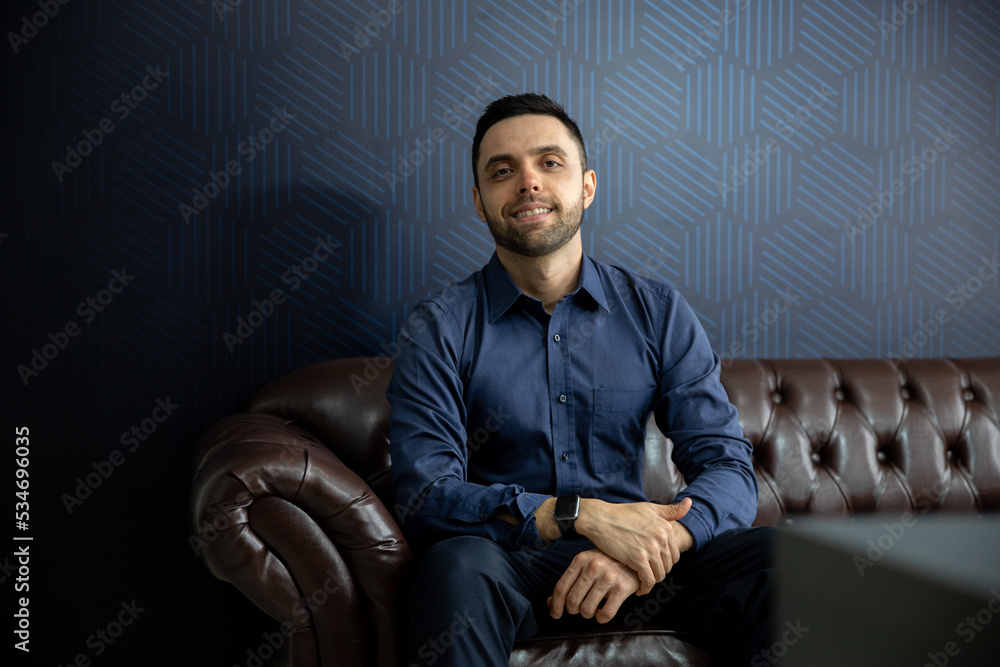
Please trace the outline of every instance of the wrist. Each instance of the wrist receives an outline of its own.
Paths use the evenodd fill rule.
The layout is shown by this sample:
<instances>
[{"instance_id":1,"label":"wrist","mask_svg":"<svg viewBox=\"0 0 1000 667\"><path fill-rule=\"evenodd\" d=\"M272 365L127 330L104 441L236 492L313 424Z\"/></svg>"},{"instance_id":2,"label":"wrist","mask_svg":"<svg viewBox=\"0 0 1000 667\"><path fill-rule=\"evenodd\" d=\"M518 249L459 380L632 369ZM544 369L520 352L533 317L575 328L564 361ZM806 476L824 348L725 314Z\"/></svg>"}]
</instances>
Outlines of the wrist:
<instances>
[{"instance_id":1,"label":"wrist","mask_svg":"<svg viewBox=\"0 0 1000 667\"><path fill-rule=\"evenodd\" d=\"M587 537L591 537L598 523L596 517L599 511L599 505L605 502L595 498L581 498L580 502L579 515L576 522L576 530L579 535Z\"/></svg>"},{"instance_id":2,"label":"wrist","mask_svg":"<svg viewBox=\"0 0 1000 667\"><path fill-rule=\"evenodd\" d=\"M674 521L674 532L677 533L677 545L681 552L688 551L695 548L694 537L684 524L679 521Z\"/></svg>"},{"instance_id":3,"label":"wrist","mask_svg":"<svg viewBox=\"0 0 1000 667\"><path fill-rule=\"evenodd\" d=\"M573 538L579 536L575 528L575 524L579 514L579 508L581 499L579 495L572 495L568 496L560 496L556 498L554 518L562 538Z\"/></svg>"},{"instance_id":4,"label":"wrist","mask_svg":"<svg viewBox=\"0 0 1000 667\"><path fill-rule=\"evenodd\" d=\"M676 533L678 537L678 546L680 551L683 552L693 549L695 546L695 541L691 532L679 521L675 521L674 524Z\"/></svg>"},{"instance_id":5,"label":"wrist","mask_svg":"<svg viewBox=\"0 0 1000 667\"><path fill-rule=\"evenodd\" d=\"M549 497L535 510L534 514L536 522L536 527L540 536L544 541L549 542L555 541L561 537L561 533L553 515L555 509L556 497Z\"/></svg>"}]
</instances>

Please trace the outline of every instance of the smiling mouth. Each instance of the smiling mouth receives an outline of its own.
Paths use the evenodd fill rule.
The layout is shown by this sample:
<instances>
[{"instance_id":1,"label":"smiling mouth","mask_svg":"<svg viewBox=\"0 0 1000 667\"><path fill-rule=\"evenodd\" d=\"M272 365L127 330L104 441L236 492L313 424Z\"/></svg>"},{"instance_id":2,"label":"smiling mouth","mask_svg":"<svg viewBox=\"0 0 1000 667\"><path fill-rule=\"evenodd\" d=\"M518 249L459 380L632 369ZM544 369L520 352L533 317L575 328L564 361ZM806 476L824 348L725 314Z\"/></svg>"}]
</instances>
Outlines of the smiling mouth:
<instances>
[{"instance_id":1,"label":"smiling mouth","mask_svg":"<svg viewBox=\"0 0 1000 667\"><path fill-rule=\"evenodd\" d=\"M511 216L518 219L532 216L545 214L551 212L552 208L542 207L532 209L519 212Z\"/></svg>"}]
</instances>

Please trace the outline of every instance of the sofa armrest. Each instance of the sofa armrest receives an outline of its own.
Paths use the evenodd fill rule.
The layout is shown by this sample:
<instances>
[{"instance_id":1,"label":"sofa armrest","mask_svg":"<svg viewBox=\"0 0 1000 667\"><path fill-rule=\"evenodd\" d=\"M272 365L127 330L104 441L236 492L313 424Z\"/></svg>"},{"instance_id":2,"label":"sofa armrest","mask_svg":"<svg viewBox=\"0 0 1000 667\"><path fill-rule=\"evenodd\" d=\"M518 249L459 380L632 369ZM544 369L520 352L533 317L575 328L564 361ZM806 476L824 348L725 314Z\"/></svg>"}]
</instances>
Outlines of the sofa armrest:
<instances>
[{"instance_id":1,"label":"sofa armrest","mask_svg":"<svg viewBox=\"0 0 1000 667\"><path fill-rule=\"evenodd\" d=\"M193 531L192 545L215 576L234 585L266 613L292 631L292 664L360 664L397 665L397 616L406 588L412 554L399 528L371 489L313 436L295 424L272 414L237 414L214 423L202 436L195 451L191 513Z\"/></svg>"}]
</instances>

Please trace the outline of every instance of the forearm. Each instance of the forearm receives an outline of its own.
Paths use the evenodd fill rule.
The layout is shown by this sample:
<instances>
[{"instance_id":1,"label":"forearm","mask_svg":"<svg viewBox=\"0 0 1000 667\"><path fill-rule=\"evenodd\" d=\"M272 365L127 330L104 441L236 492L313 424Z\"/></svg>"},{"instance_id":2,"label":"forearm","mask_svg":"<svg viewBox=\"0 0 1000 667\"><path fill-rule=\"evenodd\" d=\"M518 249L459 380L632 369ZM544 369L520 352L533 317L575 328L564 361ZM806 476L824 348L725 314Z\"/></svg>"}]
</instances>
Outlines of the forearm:
<instances>
[{"instance_id":1,"label":"forearm","mask_svg":"<svg viewBox=\"0 0 1000 667\"><path fill-rule=\"evenodd\" d=\"M694 537L696 548L700 548L710 540L722 533L735 528L749 527L755 519L758 499L758 489L756 477L752 470L742 465L725 465L705 469L678 495L676 499L690 498L693 502L692 509L681 521Z\"/></svg>"},{"instance_id":2,"label":"forearm","mask_svg":"<svg viewBox=\"0 0 1000 667\"><path fill-rule=\"evenodd\" d=\"M561 532L558 527L553 516L555 508L556 497L549 497L535 510L534 515L535 525L538 533L542 540L550 543L561 538ZM516 518L509 512L499 514L499 518L513 524L518 522Z\"/></svg>"},{"instance_id":3,"label":"forearm","mask_svg":"<svg viewBox=\"0 0 1000 667\"><path fill-rule=\"evenodd\" d=\"M600 552L635 572L640 582L639 594L645 594L670 571L683 552L694 547L694 540L690 532L677 521L690 509L691 503L688 499L678 504L666 506L648 502L628 503L608 503L599 499L583 498L575 524L576 534L589 539ZM560 532L552 513L555 506L555 498L547 498L535 512L535 523L539 534L546 539L558 539Z\"/></svg>"},{"instance_id":4,"label":"forearm","mask_svg":"<svg viewBox=\"0 0 1000 667\"><path fill-rule=\"evenodd\" d=\"M615 534L623 530L634 530L634 525L622 515L622 510L629 504L621 504L609 503L598 499L587 498L581 499L580 514L576 524L576 529L579 534L590 539L597 544L600 540L613 539ZM681 552L686 551L694 546L694 541L690 531L678 520L671 520L663 518L661 520L673 524L673 529L675 533L678 547Z\"/></svg>"},{"instance_id":5,"label":"forearm","mask_svg":"<svg viewBox=\"0 0 1000 667\"><path fill-rule=\"evenodd\" d=\"M541 541L535 530L533 510L544 497L525 492L519 485L481 485L450 478L430 480L401 473L394 478L395 505L394 510L407 537L419 544L427 544L456 535L473 535L489 538L508 549L518 549L527 546L539 548Z\"/></svg>"},{"instance_id":6,"label":"forearm","mask_svg":"<svg viewBox=\"0 0 1000 667\"><path fill-rule=\"evenodd\" d=\"M626 504L615 504L592 498L581 498L579 517L575 523L575 529L578 534L593 541L611 538L611 532L620 529L625 523L615 519L616 515ZM550 542L561 538L561 532L554 518L556 498L550 497L543 502L534 513L537 531L543 540ZM673 521L678 546L681 552L686 551L694 546L694 539L690 531L679 521ZM508 512L497 517L509 523L516 523L516 519Z\"/></svg>"}]
</instances>

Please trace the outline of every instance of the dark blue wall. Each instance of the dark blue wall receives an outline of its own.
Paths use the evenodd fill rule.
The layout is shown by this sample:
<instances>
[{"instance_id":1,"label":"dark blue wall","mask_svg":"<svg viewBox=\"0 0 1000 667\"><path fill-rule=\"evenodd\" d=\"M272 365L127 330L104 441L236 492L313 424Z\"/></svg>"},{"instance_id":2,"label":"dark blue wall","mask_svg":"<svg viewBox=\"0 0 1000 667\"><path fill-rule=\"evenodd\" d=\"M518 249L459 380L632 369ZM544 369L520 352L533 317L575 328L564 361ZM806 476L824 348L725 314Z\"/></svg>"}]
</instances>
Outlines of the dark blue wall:
<instances>
[{"instance_id":1,"label":"dark blue wall","mask_svg":"<svg viewBox=\"0 0 1000 667\"><path fill-rule=\"evenodd\" d=\"M212 580L186 543L189 455L197 435L215 419L241 408L250 392L281 373L322 359L379 353L416 300L485 264L492 240L473 210L468 153L475 119L484 103L503 94L539 90L561 101L581 124L598 177L598 198L583 220L584 249L600 260L645 271L679 287L698 312L717 351L723 356L800 357L970 356L1000 354L1000 292L994 264L1000 244L1000 13L995 2L691 1L235 0L209 2L56 0L19 0L4 10L3 216L0 257L5 299L3 347L5 432L27 425L31 432L32 587L35 648L66 664L83 652L99 664L134 664L154 647L162 659L181 663L199 643L211 656L198 664L244 664L266 625L232 588ZM100 657L88 637L134 599L147 610ZM119 461L96 489L76 488L108 460ZM13 597L14 580L5 569L0 588Z\"/></svg>"}]
</instances>

